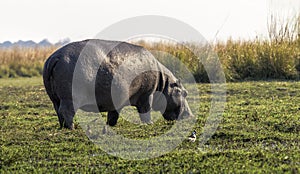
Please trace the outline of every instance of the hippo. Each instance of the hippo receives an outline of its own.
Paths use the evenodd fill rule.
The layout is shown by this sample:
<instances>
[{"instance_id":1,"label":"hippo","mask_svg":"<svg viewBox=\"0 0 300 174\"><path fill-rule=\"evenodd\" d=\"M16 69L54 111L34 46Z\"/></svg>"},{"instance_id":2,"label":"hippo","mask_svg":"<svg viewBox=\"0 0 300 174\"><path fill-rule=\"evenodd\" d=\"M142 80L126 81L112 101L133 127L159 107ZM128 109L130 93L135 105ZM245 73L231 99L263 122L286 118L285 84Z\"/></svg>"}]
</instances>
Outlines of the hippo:
<instances>
[{"instance_id":1,"label":"hippo","mask_svg":"<svg viewBox=\"0 0 300 174\"><path fill-rule=\"evenodd\" d=\"M135 106L142 122L148 124L152 124L150 110L160 111L165 120L174 120L193 117L193 115L186 99L188 92L179 80L147 50L143 47L125 42L94 39L89 39L84 41L72 42L62 47L53 53L45 62L43 72L43 80L46 91L53 105L58 117L60 128L74 129L73 118L78 109L89 112L107 112L107 125L112 126L116 125L118 120L120 111L126 106Z\"/></svg>"}]
</instances>

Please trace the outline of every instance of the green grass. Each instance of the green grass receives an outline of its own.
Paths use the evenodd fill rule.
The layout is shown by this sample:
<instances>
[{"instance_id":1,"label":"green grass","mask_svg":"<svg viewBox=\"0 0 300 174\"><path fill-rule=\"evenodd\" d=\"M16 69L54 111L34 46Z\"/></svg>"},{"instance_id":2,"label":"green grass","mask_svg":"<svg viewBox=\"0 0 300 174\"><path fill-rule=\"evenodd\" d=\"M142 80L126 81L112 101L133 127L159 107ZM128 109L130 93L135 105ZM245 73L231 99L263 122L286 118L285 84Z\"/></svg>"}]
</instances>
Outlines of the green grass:
<instances>
[{"instance_id":1,"label":"green grass","mask_svg":"<svg viewBox=\"0 0 300 174\"><path fill-rule=\"evenodd\" d=\"M147 160L127 160L112 156L101 150L87 138L84 131L79 127L73 131L64 129L60 130L55 112L42 84L42 78L0 79L0 144L1 148L0 155L0 173L9 173L13 172L24 173L34 172L39 173L67 172L82 173L88 172L109 173L135 173L139 172L152 173L164 172L175 173L282 173L300 173L300 157L300 82L291 82L266 81L231 83L227 83L227 102L224 117L216 132L204 146L199 147L198 140L194 143L185 141L169 153L159 157ZM173 122L167 122L158 117L154 125L135 125L125 120L127 113L133 114L134 110L126 109L114 130L120 134L132 138L146 139L147 137L162 134L169 129ZM197 123L193 129L201 132L210 109L210 98L212 93L209 84L197 84L201 95L197 97L200 111L197 115ZM193 103L192 108L198 107Z\"/></svg>"}]
</instances>

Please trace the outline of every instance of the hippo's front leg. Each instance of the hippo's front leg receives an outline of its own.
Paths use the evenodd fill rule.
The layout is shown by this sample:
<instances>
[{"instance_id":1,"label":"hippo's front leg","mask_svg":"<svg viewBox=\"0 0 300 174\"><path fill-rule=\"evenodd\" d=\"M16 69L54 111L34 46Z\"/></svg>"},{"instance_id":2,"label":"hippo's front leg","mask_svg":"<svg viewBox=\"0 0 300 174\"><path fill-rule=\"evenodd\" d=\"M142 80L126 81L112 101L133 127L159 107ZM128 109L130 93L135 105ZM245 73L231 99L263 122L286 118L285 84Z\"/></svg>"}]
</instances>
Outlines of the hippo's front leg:
<instances>
[{"instance_id":1,"label":"hippo's front leg","mask_svg":"<svg viewBox=\"0 0 300 174\"><path fill-rule=\"evenodd\" d=\"M153 95L150 95L150 96L142 98L139 102L139 106L138 104L137 108L141 121L144 123L149 124L153 124L153 122L151 120L151 115L150 111L151 112L153 97Z\"/></svg>"},{"instance_id":2,"label":"hippo's front leg","mask_svg":"<svg viewBox=\"0 0 300 174\"><path fill-rule=\"evenodd\" d=\"M119 117L119 112L115 110L116 111L109 111L107 117L107 124L110 126L115 126Z\"/></svg>"},{"instance_id":3,"label":"hippo's front leg","mask_svg":"<svg viewBox=\"0 0 300 174\"><path fill-rule=\"evenodd\" d=\"M143 124L144 123L149 124L153 124L153 122L151 120L151 115L149 110L147 113L139 113L140 118Z\"/></svg>"}]
</instances>

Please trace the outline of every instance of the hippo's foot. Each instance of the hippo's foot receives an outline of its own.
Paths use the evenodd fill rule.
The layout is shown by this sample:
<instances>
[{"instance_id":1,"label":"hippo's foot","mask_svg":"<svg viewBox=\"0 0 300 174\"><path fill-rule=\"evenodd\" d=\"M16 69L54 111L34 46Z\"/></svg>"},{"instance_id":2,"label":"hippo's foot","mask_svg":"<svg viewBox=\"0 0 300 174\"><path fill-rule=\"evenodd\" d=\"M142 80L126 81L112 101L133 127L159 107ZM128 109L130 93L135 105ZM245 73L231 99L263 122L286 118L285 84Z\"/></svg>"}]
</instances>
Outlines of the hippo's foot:
<instances>
[{"instance_id":1,"label":"hippo's foot","mask_svg":"<svg viewBox=\"0 0 300 174\"><path fill-rule=\"evenodd\" d=\"M73 118L75 114L75 112L73 108L73 104L72 101L68 100L62 100L59 107L58 112L58 116L60 124L60 127L62 127L73 130L74 129Z\"/></svg>"},{"instance_id":2,"label":"hippo's foot","mask_svg":"<svg viewBox=\"0 0 300 174\"><path fill-rule=\"evenodd\" d=\"M142 121L142 124L152 125L154 123L152 121L148 121L146 122Z\"/></svg>"},{"instance_id":3,"label":"hippo's foot","mask_svg":"<svg viewBox=\"0 0 300 174\"><path fill-rule=\"evenodd\" d=\"M146 113L140 113L139 115L142 123L145 124L153 124L153 122L151 120L150 112Z\"/></svg>"},{"instance_id":4,"label":"hippo's foot","mask_svg":"<svg viewBox=\"0 0 300 174\"><path fill-rule=\"evenodd\" d=\"M70 125L65 125L65 128L72 130L76 129L75 128L74 123L73 123L69 126Z\"/></svg>"},{"instance_id":5,"label":"hippo's foot","mask_svg":"<svg viewBox=\"0 0 300 174\"><path fill-rule=\"evenodd\" d=\"M74 130L75 128L75 126L72 122L71 126L70 124L67 124L63 123L62 125L61 123L59 130L66 128L67 129Z\"/></svg>"},{"instance_id":6,"label":"hippo's foot","mask_svg":"<svg viewBox=\"0 0 300 174\"><path fill-rule=\"evenodd\" d=\"M110 126L115 126L117 123L118 117L119 119L119 113L116 111L112 111L108 112L107 124Z\"/></svg>"}]
</instances>

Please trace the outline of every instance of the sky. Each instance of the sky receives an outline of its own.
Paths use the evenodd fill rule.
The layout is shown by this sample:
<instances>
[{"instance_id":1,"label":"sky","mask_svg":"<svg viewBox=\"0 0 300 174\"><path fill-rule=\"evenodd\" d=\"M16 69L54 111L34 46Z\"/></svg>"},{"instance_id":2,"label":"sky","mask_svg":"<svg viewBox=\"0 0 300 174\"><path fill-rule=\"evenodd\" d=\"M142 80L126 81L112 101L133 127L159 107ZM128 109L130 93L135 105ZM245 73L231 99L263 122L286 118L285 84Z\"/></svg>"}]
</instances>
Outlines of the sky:
<instances>
[{"instance_id":1,"label":"sky","mask_svg":"<svg viewBox=\"0 0 300 174\"><path fill-rule=\"evenodd\" d=\"M262 37L267 37L267 24L271 14L275 14L280 17L289 19L300 13L300 0L184 0L100 0L2 0L0 2L0 43L8 40L14 42L21 40L31 40L38 42L45 38L52 42L56 42L65 38L69 38L73 41L86 39L95 37L102 30L111 25L124 19L144 15L160 15L175 18L190 25L198 31L208 40L225 40L229 38L238 39L251 39L257 36Z\"/></svg>"}]
</instances>

